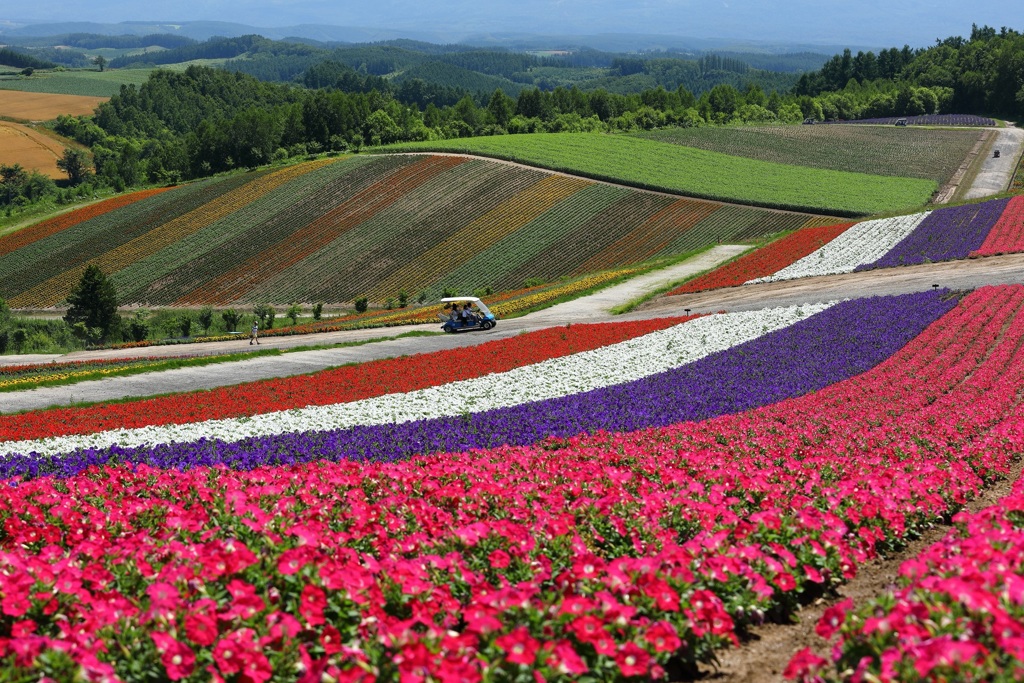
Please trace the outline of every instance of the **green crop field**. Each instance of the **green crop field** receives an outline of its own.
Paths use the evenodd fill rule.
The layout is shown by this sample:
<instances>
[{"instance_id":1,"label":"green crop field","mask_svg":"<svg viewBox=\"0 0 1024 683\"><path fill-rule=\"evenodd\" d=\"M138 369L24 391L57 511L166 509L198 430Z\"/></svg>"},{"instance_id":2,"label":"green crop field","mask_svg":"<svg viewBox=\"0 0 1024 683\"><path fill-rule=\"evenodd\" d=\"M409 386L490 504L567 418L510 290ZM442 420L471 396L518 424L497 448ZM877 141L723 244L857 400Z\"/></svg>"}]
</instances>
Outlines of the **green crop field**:
<instances>
[{"instance_id":1,"label":"green crop field","mask_svg":"<svg viewBox=\"0 0 1024 683\"><path fill-rule=\"evenodd\" d=\"M927 202L939 185L934 180L885 176L775 163L623 135L558 133L554 134L512 135L404 144L388 147L389 151L437 151L460 152L505 159L602 180L707 199L734 202L758 206L850 216L860 216L918 208Z\"/></svg>"},{"instance_id":2,"label":"green crop field","mask_svg":"<svg viewBox=\"0 0 1024 683\"><path fill-rule=\"evenodd\" d=\"M948 181L977 142L991 131L880 126L827 125L778 125L750 127L706 127L670 129L638 133L636 137L770 162L889 176L929 179L941 183Z\"/></svg>"},{"instance_id":3,"label":"green crop field","mask_svg":"<svg viewBox=\"0 0 1024 683\"><path fill-rule=\"evenodd\" d=\"M0 294L14 309L60 306L88 264L96 264L113 280L122 303L167 306L282 304L293 302L345 304L365 295L373 303L384 303L402 293L434 299L450 288L465 294L488 288L496 292L518 289L533 278L548 281L616 270L655 260L668 259L724 241L747 240L836 220L827 217L669 196L490 160L451 155L363 155L307 162L126 195L54 217L0 237Z\"/></svg>"},{"instance_id":4,"label":"green crop field","mask_svg":"<svg viewBox=\"0 0 1024 683\"><path fill-rule=\"evenodd\" d=\"M148 78L153 69L120 69L100 72L96 70L38 71L28 78L22 76L0 77L0 90L11 90L68 95L79 95L99 97L109 97L119 93L122 84L142 85Z\"/></svg>"}]
</instances>

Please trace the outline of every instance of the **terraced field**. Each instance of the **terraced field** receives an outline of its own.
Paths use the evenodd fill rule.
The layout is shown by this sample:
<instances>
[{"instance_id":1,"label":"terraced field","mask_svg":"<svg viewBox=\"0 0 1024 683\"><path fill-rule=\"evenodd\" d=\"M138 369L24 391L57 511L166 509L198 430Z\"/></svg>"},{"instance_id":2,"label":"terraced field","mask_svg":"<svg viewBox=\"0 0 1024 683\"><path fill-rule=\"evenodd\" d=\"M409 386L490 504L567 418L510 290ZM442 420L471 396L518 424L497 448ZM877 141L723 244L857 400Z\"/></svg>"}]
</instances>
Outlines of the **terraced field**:
<instances>
[{"instance_id":1,"label":"terraced field","mask_svg":"<svg viewBox=\"0 0 1024 683\"><path fill-rule=\"evenodd\" d=\"M552 134L511 135L392 145L389 150L458 152L494 157L588 177L696 197L758 206L850 216L858 216L913 209L926 203L938 187L937 181L924 178L896 177L770 162L624 135L559 133Z\"/></svg>"},{"instance_id":2,"label":"terraced field","mask_svg":"<svg viewBox=\"0 0 1024 683\"><path fill-rule=\"evenodd\" d=\"M52 219L0 238L0 295L14 308L59 307L88 264L96 264L113 279L123 304L184 306L306 302L347 303L365 295L374 304L405 294L435 298L447 289L468 294L483 287L498 292L521 288L527 280L552 281L690 252L722 241L735 242L837 221L827 216L730 205L636 190L499 162L448 155L365 155L299 164L122 197Z\"/></svg>"},{"instance_id":3,"label":"terraced field","mask_svg":"<svg viewBox=\"0 0 1024 683\"><path fill-rule=\"evenodd\" d=\"M991 130L966 129L898 128L891 126L820 126L778 126L677 128L638 133L635 137L764 161L825 169L848 171L887 176L929 179L941 184L948 181L977 142L992 134Z\"/></svg>"}]
</instances>

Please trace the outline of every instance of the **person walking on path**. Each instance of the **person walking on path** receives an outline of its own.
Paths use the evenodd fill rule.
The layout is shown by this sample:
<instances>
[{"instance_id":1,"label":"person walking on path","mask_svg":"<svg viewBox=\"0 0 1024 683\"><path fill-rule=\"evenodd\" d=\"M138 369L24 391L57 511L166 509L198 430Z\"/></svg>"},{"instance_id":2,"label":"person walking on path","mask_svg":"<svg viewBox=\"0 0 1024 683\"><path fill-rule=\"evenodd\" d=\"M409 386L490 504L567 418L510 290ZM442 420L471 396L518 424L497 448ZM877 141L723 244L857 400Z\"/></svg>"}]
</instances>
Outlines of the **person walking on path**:
<instances>
[{"instance_id":1,"label":"person walking on path","mask_svg":"<svg viewBox=\"0 0 1024 683\"><path fill-rule=\"evenodd\" d=\"M254 320L251 327L250 334L250 340L249 344L252 345L254 344L259 345L258 336L258 321Z\"/></svg>"}]
</instances>

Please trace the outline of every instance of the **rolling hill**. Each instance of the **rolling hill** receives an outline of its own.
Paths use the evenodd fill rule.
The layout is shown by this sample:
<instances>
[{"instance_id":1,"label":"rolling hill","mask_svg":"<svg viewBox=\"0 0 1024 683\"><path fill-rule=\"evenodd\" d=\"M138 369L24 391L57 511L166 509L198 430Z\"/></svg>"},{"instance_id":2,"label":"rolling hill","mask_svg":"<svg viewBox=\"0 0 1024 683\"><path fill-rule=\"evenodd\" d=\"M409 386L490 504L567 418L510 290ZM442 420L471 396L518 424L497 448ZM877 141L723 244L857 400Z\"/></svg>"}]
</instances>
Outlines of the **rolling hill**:
<instances>
[{"instance_id":1,"label":"rolling hill","mask_svg":"<svg viewBox=\"0 0 1024 683\"><path fill-rule=\"evenodd\" d=\"M122 304L185 306L304 302L346 303L363 296L378 304L403 292L437 297L445 290L468 293L484 287L499 291L522 287L526 279L547 281L689 252L723 241L745 240L836 221L830 217L717 203L626 188L500 162L449 155L366 155L315 161L204 181L156 192L124 197L40 223L0 238L0 294L13 308L59 307L88 264L96 263L114 280Z\"/></svg>"}]
</instances>

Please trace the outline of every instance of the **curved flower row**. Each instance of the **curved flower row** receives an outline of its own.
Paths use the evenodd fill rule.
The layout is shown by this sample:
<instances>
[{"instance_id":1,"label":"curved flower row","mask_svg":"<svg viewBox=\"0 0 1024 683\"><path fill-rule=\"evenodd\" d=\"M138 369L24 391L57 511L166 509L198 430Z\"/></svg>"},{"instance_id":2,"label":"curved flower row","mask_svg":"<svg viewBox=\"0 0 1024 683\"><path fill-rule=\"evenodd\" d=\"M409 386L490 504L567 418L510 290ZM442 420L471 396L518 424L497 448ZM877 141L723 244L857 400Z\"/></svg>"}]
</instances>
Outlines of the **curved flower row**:
<instances>
[{"instance_id":1,"label":"curved flower row","mask_svg":"<svg viewBox=\"0 0 1024 683\"><path fill-rule=\"evenodd\" d=\"M738 286L755 278L766 277L776 272L815 251L840 235L854 224L845 223L833 225L803 228L694 279L669 292L670 295L689 293L729 286Z\"/></svg>"},{"instance_id":2,"label":"curved flower row","mask_svg":"<svg viewBox=\"0 0 1024 683\"><path fill-rule=\"evenodd\" d=\"M106 434L95 437L100 449L79 445L95 438L89 435L31 443L31 448L7 443L7 456L0 464L0 478L74 473L92 465L134 461L175 468L220 464L238 468L321 459L397 460L421 453L535 443L551 436L572 436L582 432L625 431L737 412L815 390L868 369L893 353L954 304L938 293L926 293L843 302L791 325L671 370L625 383L597 375L598 388L580 393L489 409L485 402L468 402L462 414L396 423L398 416L377 412L387 422L336 429L303 420L288 422L288 415L272 416L291 428L315 430L246 438L247 420L232 424L228 438L207 438L207 429L195 434L185 425L169 428L148 445L101 447L110 441ZM668 352L670 339L651 345L653 355ZM700 337L700 345L715 341L712 337ZM135 434L114 436L124 443ZM624 360L629 354L618 354L611 357ZM586 363L576 371L586 373Z\"/></svg>"},{"instance_id":3,"label":"curved flower row","mask_svg":"<svg viewBox=\"0 0 1024 683\"><path fill-rule=\"evenodd\" d=\"M931 212L924 213L865 221L854 225L816 251L775 273L769 276L752 279L749 283L770 282L805 277L853 272L858 265L872 262L883 256L915 229Z\"/></svg>"},{"instance_id":4,"label":"curved flower row","mask_svg":"<svg viewBox=\"0 0 1024 683\"><path fill-rule=\"evenodd\" d=\"M122 404L103 404L81 408L61 408L0 416L0 443L65 435L93 433L113 428L128 429L152 425L181 424L353 401L395 392L405 392L431 386L440 381L463 380L602 347L673 326L692 318L680 317L612 323L586 324L546 329L478 345L470 352L459 350L420 354L341 367L301 376L252 382L212 390L145 399Z\"/></svg>"},{"instance_id":5,"label":"curved flower row","mask_svg":"<svg viewBox=\"0 0 1024 683\"><path fill-rule=\"evenodd\" d=\"M682 678L769 614L788 620L798 604L857 571L858 564L954 510L1024 449L1018 434L1010 430L1024 374L1024 288L1003 287L973 293L907 345L870 371L809 394L742 414L632 433L549 440L538 446L439 455L394 463L323 463L240 472L218 467L169 472L146 466L92 470L64 479L42 478L13 485L0 501L0 630L0 662L10 675L34 680L57 670L89 680L149 674L153 679L266 681L284 670L300 680L537 680ZM748 353L751 374L773 375L779 360Z\"/></svg>"},{"instance_id":6,"label":"curved flower row","mask_svg":"<svg viewBox=\"0 0 1024 683\"><path fill-rule=\"evenodd\" d=\"M964 259L980 247L1007 207L1008 198L954 207L939 208L933 211L907 236L882 257L873 262L857 266L856 271L950 260Z\"/></svg>"},{"instance_id":7,"label":"curved flower row","mask_svg":"<svg viewBox=\"0 0 1024 683\"><path fill-rule=\"evenodd\" d=\"M1024 195L1019 195L1010 199L1004 212L979 248L970 254L972 256L985 256L1024 251Z\"/></svg>"},{"instance_id":8,"label":"curved flower row","mask_svg":"<svg viewBox=\"0 0 1024 683\"><path fill-rule=\"evenodd\" d=\"M105 448L115 444L124 447L198 441L204 439L234 442L257 437L317 430L342 430L358 425L399 424L494 410L586 392L649 377L756 338L828 308L829 303L708 316L616 344L483 376L401 393L392 393L355 401L270 412L241 418L121 429L38 440L0 443L0 456L23 452L49 456L86 448ZM441 357L433 370L443 374L449 365Z\"/></svg>"}]
</instances>

